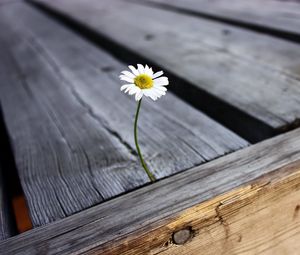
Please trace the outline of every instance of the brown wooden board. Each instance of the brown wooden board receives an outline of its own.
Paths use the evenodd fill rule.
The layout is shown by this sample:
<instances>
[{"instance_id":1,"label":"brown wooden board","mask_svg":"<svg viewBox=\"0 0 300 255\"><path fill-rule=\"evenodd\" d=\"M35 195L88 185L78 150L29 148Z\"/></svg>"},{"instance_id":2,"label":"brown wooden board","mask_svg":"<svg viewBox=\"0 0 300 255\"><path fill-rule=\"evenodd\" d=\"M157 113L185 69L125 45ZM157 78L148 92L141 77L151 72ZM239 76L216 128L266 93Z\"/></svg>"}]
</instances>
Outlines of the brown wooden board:
<instances>
[{"instance_id":1,"label":"brown wooden board","mask_svg":"<svg viewBox=\"0 0 300 255\"><path fill-rule=\"evenodd\" d=\"M299 42L300 40L300 1L263 0L265 1L255 0L250 1L244 0L216 0L212 1L208 0L144 0L145 3L152 3L159 4L159 7L164 8L172 8L177 11L184 10L190 12L191 14L198 15L204 18L215 20L232 24L253 30L270 34L276 36Z\"/></svg>"},{"instance_id":2,"label":"brown wooden board","mask_svg":"<svg viewBox=\"0 0 300 255\"><path fill-rule=\"evenodd\" d=\"M197 18L188 15L144 5L130 1L102 1L92 0L82 1L78 0L70 1L52 1L34 0L52 11L55 18L64 16L65 21L78 29L78 33L88 28L100 41L106 38L117 43L121 49L127 49L164 68L177 77L188 82L184 87L178 89L180 96L206 110L245 137L249 135L249 139L260 140L255 136L264 130L258 125L248 122L249 118L243 117L235 118L235 113L227 114L227 108L221 107L213 101L207 103L206 96L211 95L243 112L274 130L282 130L298 125L300 112L299 102L300 86L299 76L300 56L300 45L291 42L228 25ZM185 90L194 92L185 96ZM205 91L210 95L202 96ZM256 134L251 136L251 132Z\"/></svg>"},{"instance_id":3,"label":"brown wooden board","mask_svg":"<svg viewBox=\"0 0 300 255\"><path fill-rule=\"evenodd\" d=\"M39 226L78 212L119 194L143 185L149 181L141 167L135 151L133 135L133 117L136 106L134 98L124 95L120 90L121 83L118 77L120 71L126 69L125 65L49 18L31 6L23 4L12 4L0 9L0 29L7 31L0 34L1 79L0 96L3 107L4 117L12 144L17 167L34 226ZM247 142L171 94L169 94L157 102L143 101L139 125L140 144L146 160L155 175L159 179L187 169L247 146Z\"/></svg>"},{"instance_id":4,"label":"brown wooden board","mask_svg":"<svg viewBox=\"0 0 300 255\"><path fill-rule=\"evenodd\" d=\"M64 219L9 239L0 243L0 254L7 254L130 254L156 254L163 251L167 254L192 254L193 248L207 252L204 254L218 254L221 250L228 254L258 254L296 254L290 252L299 249L299 226L300 140L300 129L293 131L265 141L181 173L106 202ZM192 229L194 238L183 246L175 245L171 242L173 233L183 229Z\"/></svg>"}]
</instances>

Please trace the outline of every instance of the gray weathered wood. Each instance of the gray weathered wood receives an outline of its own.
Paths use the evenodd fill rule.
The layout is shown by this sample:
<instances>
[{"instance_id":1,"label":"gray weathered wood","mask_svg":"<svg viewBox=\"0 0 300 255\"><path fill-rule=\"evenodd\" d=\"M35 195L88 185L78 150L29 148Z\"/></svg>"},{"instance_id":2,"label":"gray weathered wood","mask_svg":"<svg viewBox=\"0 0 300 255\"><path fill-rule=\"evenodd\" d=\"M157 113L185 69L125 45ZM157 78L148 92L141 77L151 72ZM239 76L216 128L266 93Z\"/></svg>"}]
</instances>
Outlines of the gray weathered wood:
<instances>
[{"instance_id":1,"label":"gray weathered wood","mask_svg":"<svg viewBox=\"0 0 300 255\"><path fill-rule=\"evenodd\" d=\"M4 178L3 177L3 173L4 169L2 169L2 166L0 161L0 240L3 240L15 234L15 224L13 220L13 214L11 210L11 201L9 201L8 195Z\"/></svg>"},{"instance_id":2,"label":"gray weathered wood","mask_svg":"<svg viewBox=\"0 0 300 255\"><path fill-rule=\"evenodd\" d=\"M95 34L109 38L138 54L148 59L201 89L208 92L232 105L276 130L297 125L300 114L299 100L300 90L300 77L299 73L300 59L300 48L298 44L242 29L232 26L205 20L183 14L142 5L131 1L104 1L90 0L86 1L74 0L51 1L35 0L45 6L93 30ZM247 129L247 123L242 127ZM255 130L255 126L249 129Z\"/></svg>"},{"instance_id":3,"label":"gray weathered wood","mask_svg":"<svg viewBox=\"0 0 300 255\"><path fill-rule=\"evenodd\" d=\"M163 7L174 7L198 13L202 16L208 17L214 19L220 19L224 21L232 22L237 25L244 26L262 31L269 30L265 32L276 34L278 36L286 37L295 40L299 41L300 31L300 3L296 1L263 0L265 1L255 0L250 1L244 0L216 0L212 1L208 0L145 0L144 2L148 2L159 4Z\"/></svg>"},{"instance_id":4,"label":"gray weathered wood","mask_svg":"<svg viewBox=\"0 0 300 255\"><path fill-rule=\"evenodd\" d=\"M164 222L175 219L181 211L213 198L225 192L233 189L269 173L275 173L282 168L286 170L278 173L277 177L295 169L299 169L300 151L300 130L298 129L233 153L161 181L111 200L62 220L20 235L0 243L0 254L68 254L74 252L74 254L81 254L85 252L89 254L111 254L102 252L101 247L110 242L111 247L121 239L124 249L126 249L126 236L133 235L142 239L144 232L154 230L157 225L164 226ZM265 185L272 178L264 178L259 185ZM165 231L174 231L167 226ZM143 243L144 247L151 243ZM160 239L157 235L154 239Z\"/></svg>"},{"instance_id":5,"label":"gray weathered wood","mask_svg":"<svg viewBox=\"0 0 300 255\"><path fill-rule=\"evenodd\" d=\"M4 115L13 147L20 178L35 227L75 213L109 198L142 185L149 181L138 161L134 147L133 134L133 115L135 111L136 103L132 97L126 96L119 90L121 83L118 77L120 71L126 69L125 65L117 61L108 54L84 40L30 6L23 4L13 4L0 9L0 28L7 32L0 34L1 56L1 66L0 79L4 81L0 88L0 97L3 105ZM246 146L248 143L206 116L170 94L155 103L145 100L141 109L139 136L142 149L148 164L158 179L184 170Z\"/></svg>"},{"instance_id":6,"label":"gray weathered wood","mask_svg":"<svg viewBox=\"0 0 300 255\"><path fill-rule=\"evenodd\" d=\"M25 1L23 0L0 0L0 5L8 4L18 2Z\"/></svg>"}]
</instances>

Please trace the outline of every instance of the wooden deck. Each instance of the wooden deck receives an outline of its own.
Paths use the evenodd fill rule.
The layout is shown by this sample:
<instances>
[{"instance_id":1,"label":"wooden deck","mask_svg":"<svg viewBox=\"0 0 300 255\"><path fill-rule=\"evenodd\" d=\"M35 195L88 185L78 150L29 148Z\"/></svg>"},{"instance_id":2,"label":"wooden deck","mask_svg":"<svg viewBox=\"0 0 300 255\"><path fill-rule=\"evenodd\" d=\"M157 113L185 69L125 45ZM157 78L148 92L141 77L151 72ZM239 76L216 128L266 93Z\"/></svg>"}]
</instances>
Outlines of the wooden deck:
<instances>
[{"instance_id":1,"label":"wooden deck","mask_svg":"<svg viewBox=\"0 0 300 255\"><path fill-rule=\"evenodd\" d=\"M0 126L0 254L192 254L296 254L300 247L300 129L300 28L300 3L269 1L259 9L259 1L223 1L109 0L34 0L28 1L5 1L0 4L0 41L0 101L1 105ZM145 159L158 181L152 184L140 165L133 138L133 119L136 103L132 98L121 93L118 75L127 65L137 63L150 64L156 70L162 69L170 79L170 92L156 103L144 100L139 125L139 138ZM33 229L17 234L11 201L17 193L25 198Z\"/></svg>"}]
</instances>

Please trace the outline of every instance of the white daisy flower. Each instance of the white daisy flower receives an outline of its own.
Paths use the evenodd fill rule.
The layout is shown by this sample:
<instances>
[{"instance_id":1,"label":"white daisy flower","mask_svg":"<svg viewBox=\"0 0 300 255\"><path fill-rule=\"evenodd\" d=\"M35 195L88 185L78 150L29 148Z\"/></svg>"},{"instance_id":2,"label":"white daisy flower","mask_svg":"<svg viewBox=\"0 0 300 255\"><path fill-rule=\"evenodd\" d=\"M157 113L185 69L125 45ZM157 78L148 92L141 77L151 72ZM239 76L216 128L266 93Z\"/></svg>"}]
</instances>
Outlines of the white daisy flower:
<instances>
[{"instance_id":1,"label":"white daisy flower","mask_svg":"<svg viewBox=\"0 0 300 255\"><path fill-rule=\"evenodd\" d=\"M144 96L149 97L154 101L166 94L167 88L163 87L169 84L168 78L163 76L163 71L161 71L154 73L153 70L146 65L144 66L138 63L136 69L133 65L128 66L131 72L125 70L121 72L120 79L129 83L121 86L121 90L130 95L135 95L135 100L138 101Z\"/></svg>"}]
</instances>

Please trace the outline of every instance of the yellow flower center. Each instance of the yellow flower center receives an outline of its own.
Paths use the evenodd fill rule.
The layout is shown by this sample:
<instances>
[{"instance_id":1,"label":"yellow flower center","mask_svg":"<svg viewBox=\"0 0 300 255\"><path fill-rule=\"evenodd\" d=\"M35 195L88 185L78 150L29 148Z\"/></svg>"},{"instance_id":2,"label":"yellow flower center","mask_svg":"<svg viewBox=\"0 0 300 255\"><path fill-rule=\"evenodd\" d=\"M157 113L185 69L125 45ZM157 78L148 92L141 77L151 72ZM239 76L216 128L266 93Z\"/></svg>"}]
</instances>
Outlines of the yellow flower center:
<instances>
[{"instance_id":1,"label":"yellow flower center","mask_svg":"<svg viewBox=\"0 0 300 255\"><path fill-rule=\"evenodd\" d=\"M153 87L153 81L151 77L149 75L145 74L141 74L137 76L134 79L134 84L141 89L148 89Z\"/></svg>"}]
</instances>

